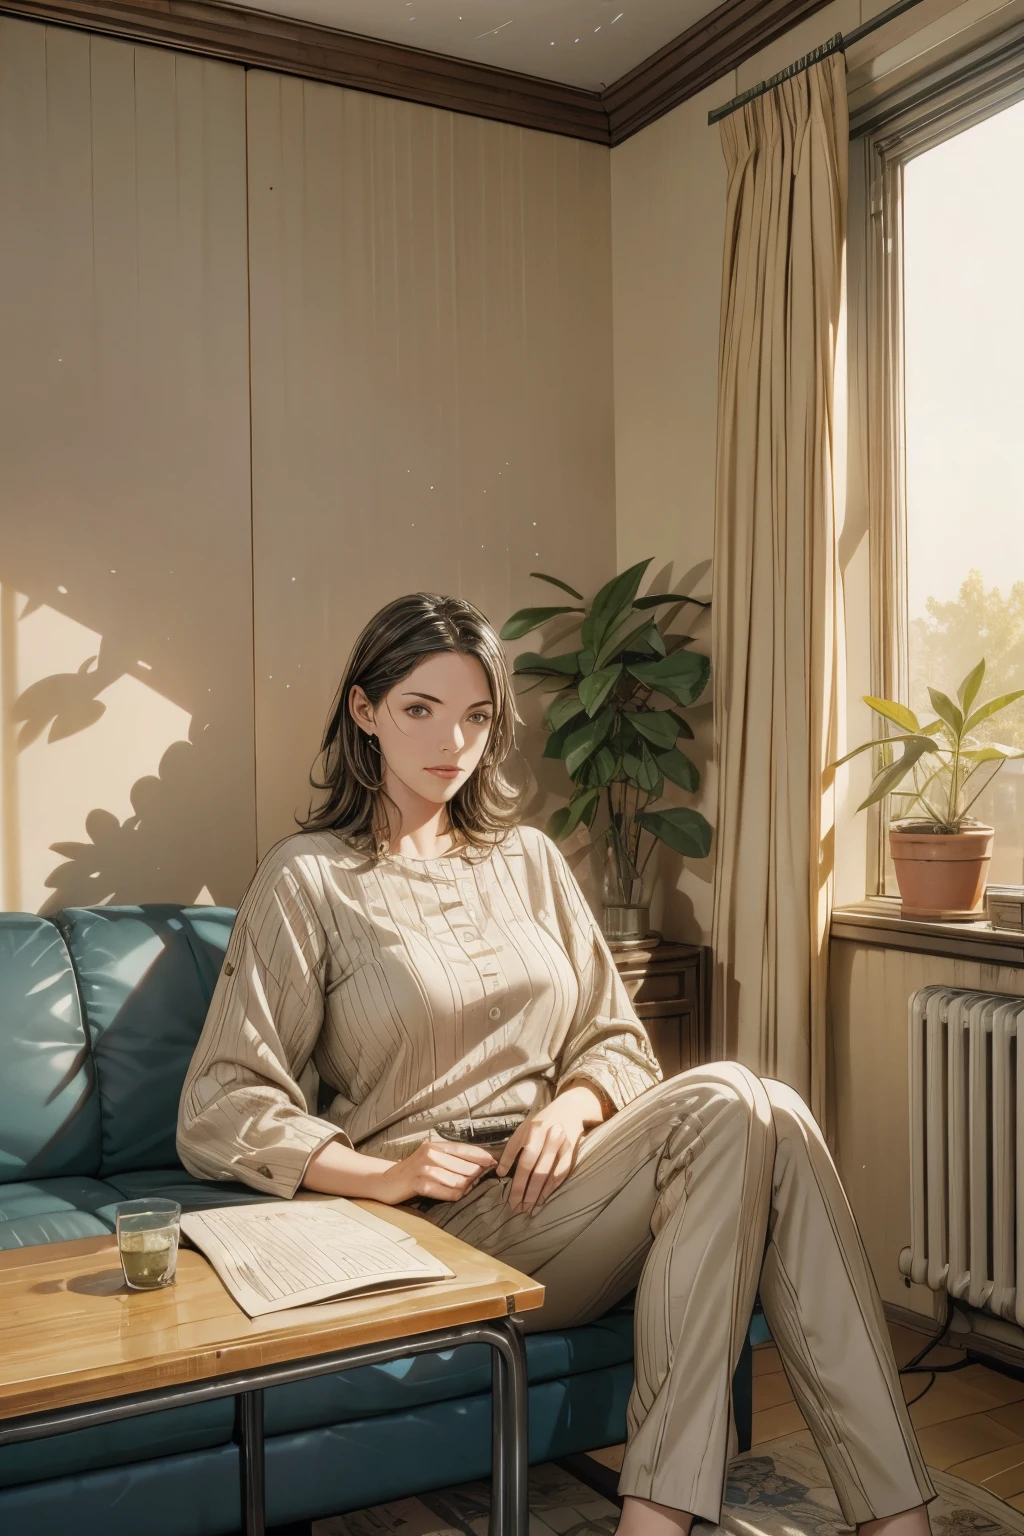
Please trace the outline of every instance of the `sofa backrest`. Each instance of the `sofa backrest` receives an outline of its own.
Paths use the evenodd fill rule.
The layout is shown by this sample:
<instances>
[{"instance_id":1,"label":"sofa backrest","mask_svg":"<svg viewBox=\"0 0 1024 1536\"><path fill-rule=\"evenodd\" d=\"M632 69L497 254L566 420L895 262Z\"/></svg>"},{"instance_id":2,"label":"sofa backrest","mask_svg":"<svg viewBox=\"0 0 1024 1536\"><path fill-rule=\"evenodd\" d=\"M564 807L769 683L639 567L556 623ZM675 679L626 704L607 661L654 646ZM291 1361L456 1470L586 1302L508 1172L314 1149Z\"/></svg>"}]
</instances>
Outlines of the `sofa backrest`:
<instances>
[{"instance_id":1,"label":"sofa backrest","mask_svg":"<svg viewBox=\"0 0 1024 1536\"><path fill-rule=\"evenodd\" d=\"M94 1076L71 960L62 935L54 924L33 914L0 913L0 1179L2 1183L77 1174L85 1176L97 1174L100 1160L100 1116Z\"/></svg>"},{"instance_id":2,"label":"sofa backrest","mask_svg":"<svg viewBox=\"0 0 1024 1536\"><path fill-rule=\"evenodd\" d=\"M0 918L0 1157L0 1177L13 1180L67 1173L110 1175L118 1172L180 1166L174 1142L180 1090L212 996L235 915L233 909L149 904L135 907L70 908L48 920L14 913ZM8 1103L12 1071L21 1088L18 1104ZM60 1004L60 1030L52 1023L52 1004ZM7 1136L8 1124L23 1126L16 1138Z\"/></svg>"}]
</instances>

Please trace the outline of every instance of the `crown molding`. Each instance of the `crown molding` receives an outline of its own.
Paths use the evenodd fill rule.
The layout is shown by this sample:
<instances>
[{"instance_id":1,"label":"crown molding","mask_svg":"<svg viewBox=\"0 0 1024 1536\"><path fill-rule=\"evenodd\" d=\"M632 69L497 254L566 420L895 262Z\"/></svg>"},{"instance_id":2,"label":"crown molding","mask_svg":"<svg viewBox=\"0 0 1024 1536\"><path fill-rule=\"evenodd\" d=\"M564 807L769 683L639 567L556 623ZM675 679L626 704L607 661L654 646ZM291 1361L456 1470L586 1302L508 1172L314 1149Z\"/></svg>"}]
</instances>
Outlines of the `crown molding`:
<instances>
[{"instance_id":1,"label":"crown molding","mask_svg":"<svg viewBox=\"0 0 1024 1536\"><path fill-rule=\"evenodd\" d=\"M179 50L611 146L618 145L737 66L794 25L823 7L829 0L725 0L691 28L600 93L513 72L211 0L0 0L0 13Z\"/></svg>"},{"instance_id":2,"label":"crown molding","mask_svg":"<svg viewBox=\"0 0 1024 1536\"><path fill-rule=\"evenodd\" d=\"M609 120L609 141L614 147L737 67L803 19L823 8L830 0L725 0L696 24L606 89L601 98Z\"/></svg>"},{"instance_id":3,"label":"crown molding","mask_svg":"<svg viewBox=\"0 0 1024 1536\"><path fill-rule=\"evenodd\" d=\"M610 143L607 116L599 94L521 74L327 28L213 0L0 0L0 13L156 45L423 104L605 144Z\"/></svg>"}]
</instances>

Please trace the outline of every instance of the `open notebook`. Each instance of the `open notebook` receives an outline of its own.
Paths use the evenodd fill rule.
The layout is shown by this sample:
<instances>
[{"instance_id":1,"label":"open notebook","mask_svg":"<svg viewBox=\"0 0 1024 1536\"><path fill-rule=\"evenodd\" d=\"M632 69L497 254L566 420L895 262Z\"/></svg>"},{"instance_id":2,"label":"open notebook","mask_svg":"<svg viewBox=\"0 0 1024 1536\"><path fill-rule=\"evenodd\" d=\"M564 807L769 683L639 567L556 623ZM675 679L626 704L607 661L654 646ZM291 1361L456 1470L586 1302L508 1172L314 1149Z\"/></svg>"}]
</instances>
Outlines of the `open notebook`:
<instances>
[{"instance_id":1,"label":"open notebook","mask_svg":"<svg viewBox=\"0 0 1024 1536\"><path fill-rule=\"evenodd\" d=\"M181 1233L203 1252L236 1302L251 1317L325 1300L452 1277L454 1273L398 1227L367 1212L344 1198L230 1206L188 1213L181 1217Z\"/></svg>"}]
</instances>

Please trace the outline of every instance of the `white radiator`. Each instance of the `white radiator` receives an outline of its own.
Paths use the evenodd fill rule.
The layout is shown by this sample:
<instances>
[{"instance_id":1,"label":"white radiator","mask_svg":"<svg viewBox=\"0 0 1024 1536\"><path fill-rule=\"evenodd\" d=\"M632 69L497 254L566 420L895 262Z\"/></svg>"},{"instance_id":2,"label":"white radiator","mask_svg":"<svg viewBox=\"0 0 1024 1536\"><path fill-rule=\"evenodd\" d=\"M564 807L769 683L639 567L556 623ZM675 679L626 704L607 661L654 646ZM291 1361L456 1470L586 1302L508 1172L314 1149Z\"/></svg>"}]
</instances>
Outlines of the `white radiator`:
<instances>
[{"instance_id":1,"label":"white radiator","mask_svg":"<svg viewBox=\"0 0 1024 1536\"><path fill-rule=\"evenodd\" d=\"M941 986L926 986L909 999L911 1203L911 1243L900 1255L900 1270L911 1279L1024 1327L1024 1051L1018 1051L1018 1024L1024 1034L1024 998Z\"/></svg>"}]
</instances>

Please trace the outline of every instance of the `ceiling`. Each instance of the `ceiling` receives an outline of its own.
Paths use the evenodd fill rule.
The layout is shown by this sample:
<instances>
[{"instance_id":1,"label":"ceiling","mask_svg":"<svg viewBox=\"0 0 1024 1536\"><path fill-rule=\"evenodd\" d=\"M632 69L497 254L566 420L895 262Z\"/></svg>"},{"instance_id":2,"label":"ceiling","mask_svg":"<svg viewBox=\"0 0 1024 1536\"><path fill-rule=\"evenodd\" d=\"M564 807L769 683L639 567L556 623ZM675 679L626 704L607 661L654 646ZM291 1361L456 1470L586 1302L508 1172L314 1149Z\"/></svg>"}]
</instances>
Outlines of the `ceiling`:
<instances>
[{"instance_id":1,"label":"ceiling","mask_svg":"<svg viewBox=\"0 0 1024 1536\"><path fill-rule=\"evenodd\" d=\"M390 41L596 91L612 84L715 8L719 0L245 0L252 8L374 38Z\"/></svg>"}]
</instances>

